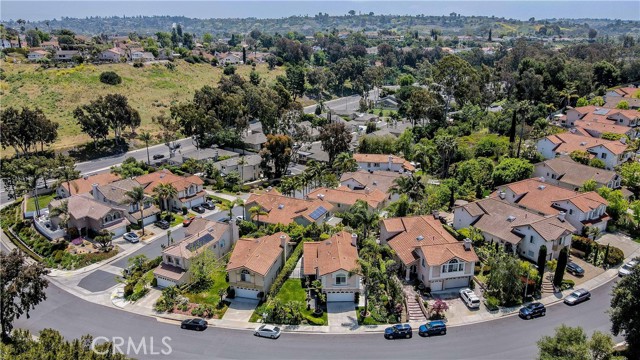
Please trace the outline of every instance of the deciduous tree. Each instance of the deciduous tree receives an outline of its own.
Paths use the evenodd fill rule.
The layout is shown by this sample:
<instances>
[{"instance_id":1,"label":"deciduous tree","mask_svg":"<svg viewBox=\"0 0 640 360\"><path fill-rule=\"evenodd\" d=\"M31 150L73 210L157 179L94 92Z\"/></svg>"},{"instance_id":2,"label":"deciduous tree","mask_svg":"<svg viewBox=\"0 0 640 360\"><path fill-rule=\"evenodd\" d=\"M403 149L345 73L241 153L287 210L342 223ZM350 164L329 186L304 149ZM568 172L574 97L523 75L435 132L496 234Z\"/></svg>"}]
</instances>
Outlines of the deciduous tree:
<instances>
[{"instance_id":1,"label":"deciduous tree","mask_svg":"<svg viewBox=\"0 0 640 360\"><path fill-rule=\"evenodd\" d=\"M330 165L333 162L338 154L349 151L352 138L352 135L346 127L344 123L340 122L335 122L327 124L320 128L318 137L321 143L322 149L328 153Z\"/></svg>"}]
</instances>

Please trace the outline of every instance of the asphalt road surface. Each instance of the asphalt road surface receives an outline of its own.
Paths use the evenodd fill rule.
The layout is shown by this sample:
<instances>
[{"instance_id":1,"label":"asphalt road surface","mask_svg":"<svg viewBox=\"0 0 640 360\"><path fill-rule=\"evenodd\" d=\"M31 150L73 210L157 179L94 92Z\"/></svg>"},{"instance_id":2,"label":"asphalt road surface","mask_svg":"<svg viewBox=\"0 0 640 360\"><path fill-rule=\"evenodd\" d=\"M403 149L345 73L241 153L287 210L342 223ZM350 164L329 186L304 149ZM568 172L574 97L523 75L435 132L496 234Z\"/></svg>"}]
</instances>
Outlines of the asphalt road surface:
<instances>
[{"instance_id":1,"label":"asphalt road surface","mask_svg":"<svg viewBox=\"0 0 640 360\"><path fill-rule=\"evenodd\" d=\"M232 330L211 327L203 332L181 330L177 324L160 322L154 319L90 303L75 297L52 285L47 289L48 299L31 312L30 320L23 317L15 322L15 328L26 328L33 332L46 328L58 329L67 339L78 338L86 333L107 338L124 337L126 344L120 348L131 357L142 359L313 359L522 359L534 359L537 354L536 341L545 335L552 335L555 328L561 324L583 327L589 335L595 330L609 332L610 325L606 311L609 306L611 288L614 281L592 291L593 296L591 300L573 307L561 303L548 308L546 317L526 321L512 315L499 320L459 327L449 328L447 335L429 338L420 338L415 331L413 339L399 340L384 340L381 333L347 335L343 334L315 334L285 333L277 340L254 337L250 331ZM131 347L126 352L130 337L134 345L139 346L144 340L146 353L135 353ZM151 338L156 353L164 351L170 354L151 354ZM166 346L162 344L162 337L170 337L165 339Z\"/></svg>"}]
</instances>

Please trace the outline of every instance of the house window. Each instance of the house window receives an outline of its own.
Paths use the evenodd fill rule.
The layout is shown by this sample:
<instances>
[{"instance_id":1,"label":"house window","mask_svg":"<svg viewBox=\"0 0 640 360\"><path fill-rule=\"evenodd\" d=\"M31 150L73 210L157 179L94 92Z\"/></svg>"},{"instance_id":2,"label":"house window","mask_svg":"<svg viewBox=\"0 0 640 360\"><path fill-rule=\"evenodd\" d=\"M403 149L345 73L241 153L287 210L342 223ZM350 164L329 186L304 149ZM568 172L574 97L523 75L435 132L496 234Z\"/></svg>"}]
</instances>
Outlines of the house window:
<instances>
[{"instance_id":1,"label":"house window","mask_svg":"<svg viewBox=\"0 0 640 360\"><path fill-rule=\"evenodd\" d=\"M178 265L180 265L180 259L176 258L175 260L175 264Z\"/></svg>"},{"instance_id":2,"label":"house window","mask_svg":"<svg viewBox=\"0 0 640 360\"><path fill-rule=\"evenodd\" d=\"M173 261L172 257L168 256L166 258L168 263L173 263Z\"/></svg>"},{"instance_id":3,"label":"house window","mask_svg":"<svg viewBox=\"0 0 640 360\"><path fill-rule=\"evenodd\" d=\"M572 215L573 214L573 210L571 209L569 209L569 214Z\"/></svg>"},{"instance_id":4,"label":"house window","mask_svg":"<svg viewBox=\"0 0 640 360\"><path fill-rule=\"evenodd\" d=\"M335 285L345 285L347 281L347 279L346 275L342 274L340 274L336 276L335 281Z\"/></svg>"},{"instance_id":5,"label":"house window","mask_svg":"<svg viewBox=\"0 0 640 360\"><path fill-rule=\"evenodd\" d=\"M534 243L534 239L533 235L530 235L530 240L529 241L530 243Z\"/></svg>"},{"instance_id":6,"label":"house window","mask_svg":"<svg viewBox=\"0 0 640 360\"><path fill-rule=\"evenodd\" d=\"M456 272L465 270L464 269L464 264L459 262L457 259L452 259L446 264L442 266L442 272L445 273Z\"/></svg>"},{"instance_id":7,"label":"house window","mask_svg":"<svg viewBox=\"0 0 640 360\"><path fill-rule=\"evenodd\" d=\"M530 250L528 252L528 256L529 258L533 258L534 254L534 252Z\"/></svg>"},{"instance_id":8,"label":"house window","mask_svg":"<svg viewBox=\"0 0 640 360\"><path fill-rule=\"evenodd\" d=\"M606 153L602 153L601 156L602 159L606 159L607 158L607 154Z\"/></svg>"},{"instance_id":9,"label":"house window","mask_svg":"<svg viewBox=\"0 0 640 360\"><path fill-rule=\"evenodd\" d=\"M425 260L423 257L421 263L422 263L422 267L425 267L426 268Z\"/></svg>"},{"instance_id":10,"label":"house window","mask_svg":"<svg viewBox=\"0 0 640 360\"><path fill-rule=\"evenodd\" d=\"M219 243L219 244L221 248L224 247L225 247L225 241L223 240L222 239Z\"/></svg>"},{"instance_id":11,"label":"house window","mask_svg":"<svg viewBox=\"0 0 640 360\"><path fill-rule=\"evenodd\" d=\"M242 270L241 275L241 281L244 282L251 282L251 276L248 270Z\"/></svg>"}]
</instances>

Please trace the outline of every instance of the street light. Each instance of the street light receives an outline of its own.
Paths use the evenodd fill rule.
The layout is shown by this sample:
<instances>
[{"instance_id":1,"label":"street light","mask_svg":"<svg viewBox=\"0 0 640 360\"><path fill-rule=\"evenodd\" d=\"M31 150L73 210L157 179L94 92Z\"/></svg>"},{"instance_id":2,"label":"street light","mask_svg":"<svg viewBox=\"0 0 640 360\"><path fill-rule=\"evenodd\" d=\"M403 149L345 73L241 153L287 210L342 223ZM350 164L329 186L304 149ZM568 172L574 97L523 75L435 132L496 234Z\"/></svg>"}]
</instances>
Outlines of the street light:
<instances>
[{"instance_id":1,"label":"street light","mask_svg":"<svg viewBox=\"0 0 640 360\"><path fill-rule=\"evenodd\" d=\"M530 268L528 269L527 270L527 278L524 290L524 296L523 301L526 301L528 285L529 285L530 272ZM538 269L538 266L534 264L529 264L532 266L536 269Z\"/></svg>"}]
</instances>

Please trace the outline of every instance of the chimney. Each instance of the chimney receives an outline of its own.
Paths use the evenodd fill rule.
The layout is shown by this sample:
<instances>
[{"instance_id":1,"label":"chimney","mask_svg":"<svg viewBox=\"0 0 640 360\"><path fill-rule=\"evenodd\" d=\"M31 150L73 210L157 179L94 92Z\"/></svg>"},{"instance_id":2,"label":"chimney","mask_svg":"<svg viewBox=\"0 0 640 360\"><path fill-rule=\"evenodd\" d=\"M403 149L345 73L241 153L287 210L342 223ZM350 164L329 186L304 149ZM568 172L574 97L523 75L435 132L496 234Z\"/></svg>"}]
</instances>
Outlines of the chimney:
<instances>
[{"instance_id":1,"label":"chimney","mask_svg":"<svg viewBox=\"0 0 640 360\"><path fill-rule=\"evenodd\" d=\"M541 176L539 179L539 181L544 183L546 180L544 176Z\"/></svg>"},{"instance_id":2,"label":"chimney","mask_svg":"<svg viewBox=\"0 0 640 360\"><path fill-rule=\"evenodd\" d=\"M318 199L323 200L324 198L324 194L318 194L317 197Z\"/></svg>"},{"instance_id":3,"label":"chimney","mask_svg":"<svg viewBox=\"0 0 640 360\"><path fill-rule=\"evenodd\" d=\"M357 237L358 239L357 233L356 235L355 233L351 235L351 242L352 246L356 247L357 249Z\"/></svg>"},{"instance_id":4,"label":"chimney","mask_svg":"<svg viewBox=\"0 0 640 360\"><path fill-rule=\"evenodd\" d=\"M470 239L469 238L465 238L463 241L463 243L465 251L471 251L471 245L472 243Z\"/></svg>"},{"instance_id":5,"label":"chimney","mask_svg":"<svg viewBox=\"0 0 640 360\"><path fill-rule=\"evenodd\" d=\"M626 144L626 138L624 137L622 137L618 140L621 142L619 143Z\"/></svg>"},{"instance_id":6,"label":"chimney","mask_svg":"<svg viewBox=\"0 0 640 360\"><path fill-rule=\"evenodd\" d=\"M229 222L230 226L231 234L231 244L235 244L239 238L239 228L236 219L232 217Z\"/></svg>"},{"instance_id":7,"label":"chimney","mask_svg":"<svg viewBox=\"0 0 640 360\"><path fill-rule=\"evenodd\" d=\"M557 216L558 220L560 220L562 222L566 221L565 220L566 213L564 211L560 211Z\"/></svg>"},{"instance_id":8,"label":"chimney","mask_svg":"<svg viewBox=\"0 0 640 360\"><path fill-rule=\"evenodd\" d=\"M284 258L283 260L283 264L286 263L287 257L287 239L286 235L281 235L280 238L281 242L281 246L283 249Z\"/></svg>"},{"instance_id":9,"label":"chimney","mask_svg":"<svg viewBox=\"0 0 640 360\"><path fill-rule=\"evenodd\" d=\"M92 194L94 199L97 200L98 200L98 193L97 189L99 185L95 183L93 184L92 185Z\"/></svg>"},{"instance_id":10,"label":"chimney","mask_svg":"<svg viewBox=\"0 0 640 360\"><path fill-rule=\"evenodd\" d=\"M85 174L83 177L84 180L88 180L89 177L90 176Z\"/></svg>"},{"instance_id":11,"label":"chimney","mask_svg":"<svg viewBox=\"0 0 640 360\"><path fill-rule=\"evenodd\" d=\"M388 165L390 171L392 167L393 156L391 155L390 155L388 157Z\"/></svg>"},{"instance_id":12,"label":"chimney","mask_svg":"<svg viewBox=\"0 0 640 360\"><path fill-rule=\"evenodd\" d=\"M268 186L266 189L267 192L269 192L273 189L272 186Z\"/></svg>"},{"instance_id":13,"label":"chimney","mask_svg":"<svg viewBox=\"0 0 640 360\"><path fill-rule=\"evenodd\" d=\"M499 194L500 199L503 199L504 200L506 196L506 193L504 191L500 191Z\"/></svg>"}]
</instances>

